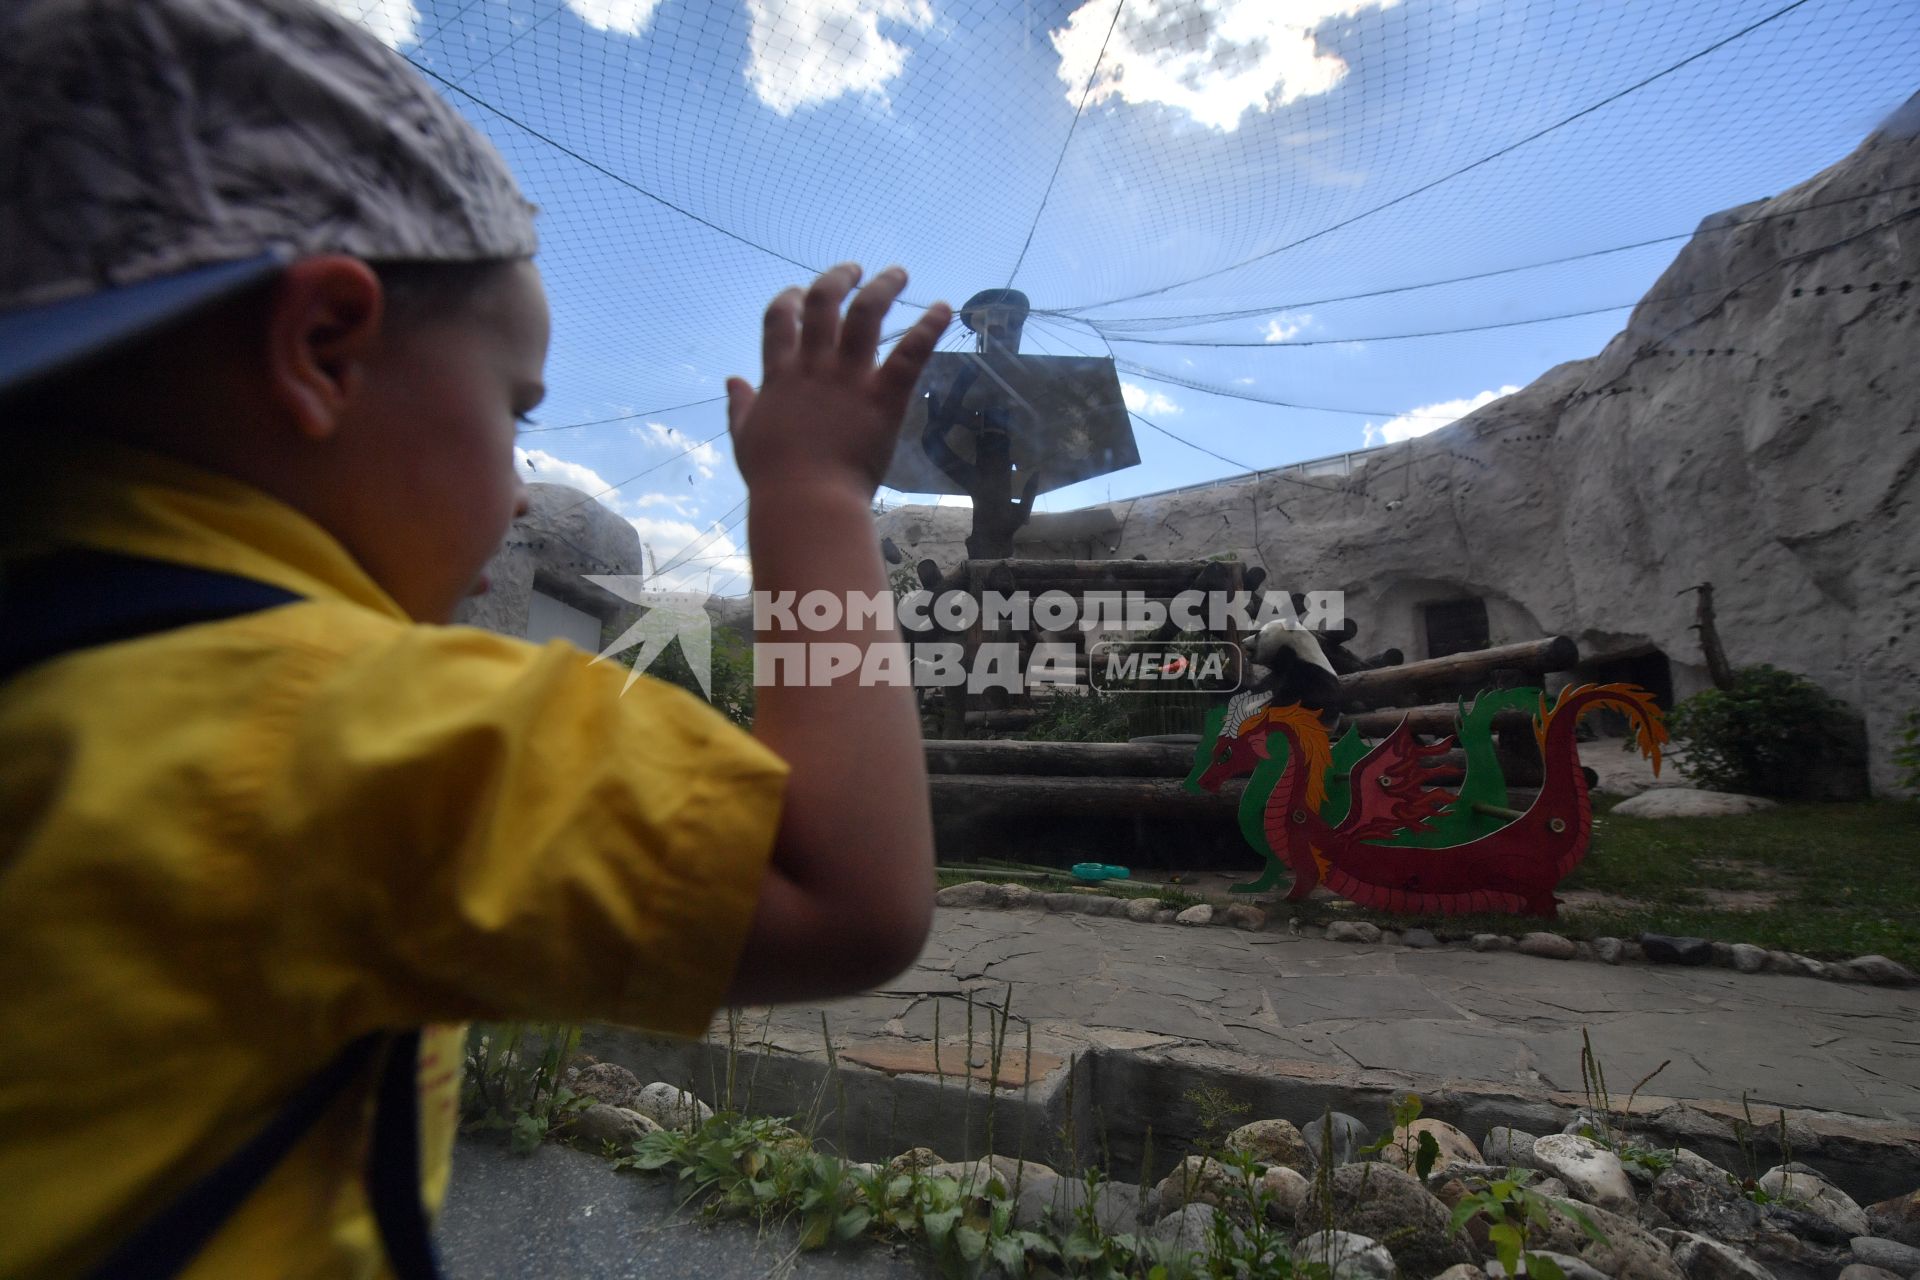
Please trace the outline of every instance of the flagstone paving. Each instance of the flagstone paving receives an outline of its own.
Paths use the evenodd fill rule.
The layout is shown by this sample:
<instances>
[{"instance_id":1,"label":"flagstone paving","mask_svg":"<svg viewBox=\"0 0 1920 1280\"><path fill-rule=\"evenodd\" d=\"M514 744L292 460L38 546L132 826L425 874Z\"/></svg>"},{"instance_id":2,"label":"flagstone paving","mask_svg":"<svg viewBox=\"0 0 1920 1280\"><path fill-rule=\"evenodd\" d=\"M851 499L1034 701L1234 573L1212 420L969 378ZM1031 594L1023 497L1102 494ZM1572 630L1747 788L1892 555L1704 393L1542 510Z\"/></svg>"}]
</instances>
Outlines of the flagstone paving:
<instances>
[{"instance_id":1,"label":"flagstone paving","mask_svg":"<svg viewBox=\"0 0 1920 1280\"><path fill-rule=\"evenodd\" d=\"M942 908L919 963L881 991L849 1000L747 1013L744 1038L795 1054L820 1052L822 1011L839 1051L886 1053L892 1070L909 1069L917 1052L931 1072L937 1019L945 1073L966 1056L967 997L974 1001L976 1058L987 1041L985 1005L1010 1001L1018 1049L1030 1024L1037 1062L1090 1049L1207 1049L1228 1057L1578 1092L1584 1028L1618 1093L1665 1061L1653 1091L1668 1098L1728 1100L1749 1092L1754 1102L1910 1122L1920 1117L1920 990L1835 983L1805 977L1633 964L1616 966L1497 953L1336 943L1275 928L1260 932L1147 924L1077 914Z\"/></svg>"}]
</instances>

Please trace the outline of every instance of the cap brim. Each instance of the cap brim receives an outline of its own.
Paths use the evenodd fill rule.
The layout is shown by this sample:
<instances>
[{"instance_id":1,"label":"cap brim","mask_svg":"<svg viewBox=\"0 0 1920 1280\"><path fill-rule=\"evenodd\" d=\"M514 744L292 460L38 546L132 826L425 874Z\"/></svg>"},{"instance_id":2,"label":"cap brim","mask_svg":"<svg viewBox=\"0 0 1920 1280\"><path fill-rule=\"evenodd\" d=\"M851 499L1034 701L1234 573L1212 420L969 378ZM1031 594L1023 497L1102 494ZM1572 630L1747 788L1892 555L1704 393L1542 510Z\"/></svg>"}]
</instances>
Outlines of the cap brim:
<instances>
[{"instance_id":1,"label":"cap brim","mask_svg":"<svg viewBox=\"0 0 1920 1280\"><path fill-rule=\"evenodd\" d=\"M0 393L75 366L155 331L211 303L269 278L286 264L285 254L272 251L248 259L224 262L126 286L108 288L81 297L0 314Z\"/></svg>"}]
</instances>

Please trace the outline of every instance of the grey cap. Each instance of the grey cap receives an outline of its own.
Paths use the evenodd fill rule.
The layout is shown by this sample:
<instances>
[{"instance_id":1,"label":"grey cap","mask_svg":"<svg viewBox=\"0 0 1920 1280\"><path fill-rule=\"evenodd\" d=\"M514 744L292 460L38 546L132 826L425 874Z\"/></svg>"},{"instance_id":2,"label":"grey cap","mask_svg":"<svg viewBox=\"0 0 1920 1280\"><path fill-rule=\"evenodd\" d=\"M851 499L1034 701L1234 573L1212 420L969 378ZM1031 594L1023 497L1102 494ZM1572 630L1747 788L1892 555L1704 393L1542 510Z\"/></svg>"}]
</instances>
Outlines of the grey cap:
<instances>
[{"instance_id":1,"label":"grey cap","mask_svg":"<svg viewBox=\"0 0 1920 1280\"><path fill-rule=\"evenodd\" d=\"M535 250L534 212L496 150L404 60L355 23L310 0L8 0L0 14L0 79L8 100L0 122L0 390L43 375L116 345L269 275L287 261L326 252L381 260L462 262L527 257Z\"/></svg>"}]
</instances>

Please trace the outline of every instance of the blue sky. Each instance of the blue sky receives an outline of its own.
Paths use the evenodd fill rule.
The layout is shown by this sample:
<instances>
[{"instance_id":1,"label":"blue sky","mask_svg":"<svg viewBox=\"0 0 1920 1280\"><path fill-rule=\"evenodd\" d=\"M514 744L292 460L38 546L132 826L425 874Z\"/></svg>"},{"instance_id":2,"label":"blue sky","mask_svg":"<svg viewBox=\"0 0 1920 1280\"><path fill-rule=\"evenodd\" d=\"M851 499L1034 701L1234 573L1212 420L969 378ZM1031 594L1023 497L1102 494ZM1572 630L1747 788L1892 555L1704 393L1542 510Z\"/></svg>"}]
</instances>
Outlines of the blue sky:
<instances>
[{"instance_id":1,"label":"blue sky","mask_svg":"<svg viewBox=\"0 0 1920 1280\"><path fill-rule=\"evenodd\" d=\"M1025 351L1117 356L1132 407L1207 453L1136 423L1142 465L1045 496L1056 510L1338 452L1432 428L1563 361L1595 353L1620 326L1625 310L1548 321L1541 318L1634 302L1657 280L1680 240L1432 289L1405 286L1511 268L1689 231L1707 214L1781 191L1840 158L1920 85L1920 0L1123 0L787 0L330 0L416 62L500 147L543 212L541 263L556 312L549 399L525 441L534 477L599 489L685 583L744 591L744 494L721 439L675 459L725 426L717 396L728 373L756 375L758 314L773 292L843 258L908 266L913 301L952 300L1011 281L1034 300ZM1286 409L1247 396L1365 412Z\"/></svg>"}]
</instances>

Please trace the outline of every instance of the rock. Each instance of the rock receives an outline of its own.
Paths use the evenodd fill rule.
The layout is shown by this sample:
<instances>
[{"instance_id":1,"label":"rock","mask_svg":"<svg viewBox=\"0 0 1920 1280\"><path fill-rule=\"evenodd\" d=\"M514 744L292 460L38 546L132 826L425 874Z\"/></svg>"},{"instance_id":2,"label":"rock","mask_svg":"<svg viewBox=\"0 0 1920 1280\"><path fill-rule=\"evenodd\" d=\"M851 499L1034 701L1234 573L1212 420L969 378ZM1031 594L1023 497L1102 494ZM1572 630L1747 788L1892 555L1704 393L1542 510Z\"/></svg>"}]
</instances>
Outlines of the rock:
<instances>
[{"instance_id":1,"label":"rock","mask_svg":"<svg viewBox=\"0 0 1920 1280\"><path fill-rule=\"evenodd\" d=\"M1372 944L1377 944L1381 938L1381 931L1378 926L1366 921L1336 921L1327 926L1325 936L1327 941Z\"/></svg>"},{"instance_id":2,"label":"rock","mask_svg":"<svg viewBox=\"0 0 1920 1280\"><path fill-rule=\"evenodd\" d=\"M1883 956L1871 954L1848 961L1841 967L1857 980L1880 985L1912 985L1917 981L1914 973L1906 967Z\"/></svg>"},{"instance_id":3,"label":"rock","mask_svg":"<svg viewBox=\"0 0 1920 1280\"><path fill-rule=\"evenodd\" d=\"M1852 1236L1847 1230L1826 1219L1808 1211L1775 1203L1761 1206L1762 1216L1767 1226L1778 1229L1805 1241L1830 1246L1849 1246Z\"/></svg>"},{"instance_id":4,"label":"rock","mask_svg":"<svg viewBox=\"0 0 1920 1280\"><path fill-rule=\"evenodd\" d=\"M1313 1168L1313 1158L1299 1129L1286 1119L1270 1119L1248 1123L1228 1134L1222 1145L1227 1152L1247 1154L1260 1164L1267 1166L1280 1166L1297 1171L1305 1171Z\"/></svg>"},{"instance_id":5,"label":"rock","mask_svg":"<svg viewBox=\"0 0 1920 1280\"><path fill-rule=\"evenodd\" d=\"M1264 930L1267 924L1267 914L1262 910L1249 904L1237 903L1227 906L1225 914L1226 923L1231 927L1243 930L1256 932Z\"/></svg>"},{"instance_id":6,"label":"rock","mask_svg":"<svg viewBox=\"0 0 1920 1280\"><path fill-rule=\"evenodd\" d=\"M1204 926L1212 923L1214 910L1210 904L1201 903L1179 911L1174 918L1176 923L1187 926Z\"/></svg>"},{"instance_id":7,"label":"rock","mask_svg":"<svg viewBox=\"0 0 1920 1280\"><path fill-rule=\"evenodd\" d=\"M1473 935L1470 944L1476 952L1506 951L1511 946L1511 940L1501 935L1483 933Z\"/></svg>"},{"instance_id":8,"label":"rock","mask_svg":"<svg viewBox=\"0 0 1920 1280\"><path fill-rule=\"evenodd\" d=\"M1025 885L1008 884L1003 886L1003 898L1002 905L1004 909L1019 909L1035 906L1035 901L1040 895Z\"/></svg>"},{"instance_id":9,"label":"rock","mask_svg":"<svg viewBox=\"0 0 1920 1280\"><path fill-rule=\"evenodd\" d=\"M1881 1268L1858 1263L1852 1263L1843 1268L1838 1275L1837 1280L1902 1280L1902 1277Z\"/></svg>"},{"instance_id":10,"label":"rock","mask_svg":"<svg viewBox=\"0 0 1920 1280\"><path fill-rule=\"evenodd\" d=\"M1870 1205L1866 1209L1873 1235L1920 1247L1920 1189L1905 1196L1896 1197Z\"/></svg>"},{"instance_id":11,"label":"rock","mask_svg":"<svg viewBox=\"0 0 1920 1280\"><path fill-rule=\"evenodd\" d=\"M1568 1280L1610 1280L1604 1274L1577 1257L1546 1250L1530 1250L1530 1255L1548 1260L1559 1266ZM1488 1276L1505 1279L1507 1273L1499 1260L1495 1258L1488 1261L1485 1269ZM1522 1275L1526 1274L1523 1260Z\"/></svg>"},{"instance_id":12,"label":"rock","mask_svg":"<svg viewBox=\"0 0 1920 1280\"><path fill-rule=\"evenodd\" d=\"M1778 807L1776 802L1764 798L1688 788L1675 787L1645 791L1614 806L1610 815L1648 819L1739 816Z\"/></svg>"},{"instance_id":13,"label":"rock","mask_svg":"<svg viewBox=\"0 0 1920 1280\"><path fill-rule=\"evenodd\" d=\"M1671 1167L1675 1172L1718 1188L1725 1188L1729 1194L1738 1194L1733 1176L1725 1169L1688 1148L1680 1147L1671 1152L1672 1163Z\"/></svg>"},{"instance_id":14,"label":"rock","mask_svg":"<svg viewBox=\"0 0 1920 1280\"><path fill-rule=\"evenodd\" d=\"M1826 1220L1850 1235L1868 1236L1871 1228L1864 1210L1843 1191L1816 1174L1781 1166L1767 1171L1758 1181L1759 1187L1788 1207L1804 1210Z\"/></svg>"},{"instance_id":15,"label":"rock","mask_svg":"<svg viewBox=\"0 0 1920 1280\"><path fill-rule=\"evenodd\" d=\"M1154 915L1153 922L1162 925L1171 924L1176 921L1178 913L1172 908L1163 908Z\"/></svg>"},{"instance_id":16,"label":"rock","mask_svg":"<svg viewBox=\"0 0 1920 1280\"><path fill-rule=\"evenodd\" d=\"M1597 955L1591 943L1584 940L1574 940L1574 960L1582 962L1591 962L1597 959Z\"/></svg>"},{"instance_id":17,"label":"rock","mask_svg":"<svg viewBox=\"0 0 1920 1280\"><path fill-rule=\"evenodd\" d=\"M595 1103L573 1118L567 1130L585 1150L597 1152L610 1143L624 1154L633 1144L649 1133L657 1131L662 1127L646 1115L632 1109L603 1103Z\"/></svg>"},{"instance_id":18,"label":"rock","mask_svg":"<svg viewBox=\"0 0 1920 1280\"><path fill-rule=\"evenodd\" d=\"M1054 912L1081 914L1093 916L1110 916L1124 913L1126 904L1125 900L1097 894L1066 892L1041 894L1041 899L1047 910Z\"/></svg>"},{"instance_id":19,"label":"rock","mask_svg":"<svg viewBox=\"0 0 1920 1280\"><path fill-rule=\"evenodd\" d=\"M997 908L1003 905L1006 899L1005 886L981 881L971 881L942 888L935 894L936 905L942 907L978 909Z\"/></svg>"},{"instance_id":20,"label":"rock","mask_svg":"<svg viewBox=\"0 0 1920 1280\"><path fill-rule=\"evenodd\" d=\"M1800 1238L1763 1220L1752 1241L1742 1243L1741 1247L1757 1262L1785 1280L1821 1280L1834 1275L1854 1258L1846 1247L1823 1246Z\"/></svg>"},{"instance_id":21,"label":"rock","mask_svg":"<svg viewBox=\"0 0 1920 1280\"><path fill-rule=\"evenodd\" d=\"M1017 1187L1022 1194L1028 1182L1050 1187L1059 1180L1060 1175L1050 1167L1030 1161L1024 1162L997 1154L970 1161L935 1164L921 1169L922 1175L929 1179L950 1179L958 1185L963 1195L986 1195L996 1179L1007 1195L1014 1195Z\"/></svg>"},{"instance_id":22,"label":"rock","mask_svg":"<svg viewBox=\"0 0 1920 1280\"><path fill-rule=\"evenodd\" d=\"M691 1093L677 1086L663 1082L647 1084L633 1096L632 1108L666 1128L695 1129L712 1119L712 1110Z\"/></svg>"},{"instance_id":23,"label":"rock","mask_svg":"<svg viewBox=\"0 0 1920 1280\"><path fill-rule=\"evenodd\" d=\"M1535 931L1522 935L1515 947L1520 953L1541 958L1563 960L1572 959L1576 953L1575 945L1571 940L1555 933Z\"/></svg>"},{"instance_id":24,"label":"rock","mask_svg":"<svg viewBox=\"0 0 1920 1280\"><path fill-rule=\"evenodd\" d=\"M1448 1123L1431 1118L1421 1118L1404 1127L1397 1127L1391 1141L1381 1154L1382 1161L1395 1168L1408 1169L1407 1149L1417 1150L1420 1134L1430 1134L1439 1150L1429 1176L1443 1171L1456 1164L1465 1163L1478 1165L1484 1161L1478 1148L1465 1133Z\"/></svg>"},{"instance_id":25,"label":"rock","mask_svg":"<svg viewBox=\"0 0 1920 1280\"><path fill-rule=\"evenodd\" d=\"M1306 1236L1295 1250L1295 1261L1326 1267L1329 1280L1396 1280L1395 1259L1389 1250L1368 1236L1337 1230L1322 1230Z\"/></svg>"},{"instance_id":26,"label":"rock","mask_svg":"<svg viewBox=\"0 0 1920 1280\"><path fill-rule=\"evenodd\" d=\"M1140 923L1151 922L1162 909L1161 899L1153 898L1136 898L1126 903L1125 914L1129 920Z\"/></svg>"},{"instance_id":27,"label":"rock","mask_svg":"<svg viewBox=\"0 0 1920 1280\"><path fill-rule=\"evenodd\" d=\"M1422 928L1413 928L1404 931L1401 935L1401 944L1410 948L1421 949L1431 948L1440 945L1438 938L1429 930Z\"/></svg>"},{"instance_id":28,"label":"rock","mask_svg":"<svg viewBox=\"0 0 1920 1280\"><path fill-rule=\"evenodd\" d=\"M1213 1158L1195 1155L1187 1157L1154 1187L1155 1203L1161 1213L1169 1213L1180 1206L1197 1203L1227 1208L1244 1203L1245 1183L1238 1171Z\"/></svg>"},{"instance_id":29,"label":"rock","mask_svg":"<svg viewBox=\"0 0 1920 1280\"><path fill-rule=\"evenodd\" d=\"M1487 1273L1474 1264L1462 1263L1450 1267L1434 1279L1437 1280L1483 1280Z\"/></svg>"},{"instance_id":30,"label":"rock","mask_svg":"<svg viewBox=\"0 0 1920 1280\"><path fill-rule=\"evenodd\" d=\"M1385 946L1401 946L1401 938L1399 932L1389 929L1382 929L1380 943Z\"/></svg>"},{"instance_id":31,"label":"rock","mask_svg":"<svg viewBox=\"0 0 1920 1280\"><path fill-rule=\"evenodd\" d=\"M1685 1173L1676 1165L1656 1178L1651 1195L1651 1203L1685 1230L1727 1241L1752 1240L1762 1217L1760 1206L1739 1193L1723 1178L1705 1180Z\"/></svg>"},{"instance_id":32,"label":"rock","mask_svg":"<svg viewBox=\"0 0 1920 1280\"><path fill-rule=\"evenodd\" d=\"M1654 963L1695 966L1709 964L1712 958L1711 944L1707 939L1695 937L1677 937L1648 932L1640 935L1639 942L1647 959Z\"/></svg>"},{"instance_id":33,"label":"rock","mask_svg":"<svg viewBox=\"0 0 1920 1280\"><path fill-rule=\"evenodd\" d=\"M1589 1204L1619 1212L1631 1212L1635 1204L1632 1186L1618 1157L1590 1139L1566 1134L1542 1136L1534 1144L1534 1157L1537 1165L1565 1181L1575 1197Z\"/></svg>"},{"instance_id":34,"label":"rock","mask_svg":"<svg viewBox=\"0 0 1920 1280\"><path fill-rule=\"evenodd\" d=\"M1183 1254L1203 1253L1208 1250L1215 1216L1219 1212L1214 1206L1204 1203L1194 1203L1185 1205L1161 1218L1152 1228L1149 1234L1151 1239ZM1245 1239L1237 1226L1232 1231L1237 1239Z\"/></svg>"},{"instance_id":35,"label":"rock","mask_svg":"<svg viewBox=\"0 0 1920 1280\"><path fill-rule=\"evenodd\" d=\"M1732 944L1713 939L1710 943L1711 955L1711 964L1718 967L1731 967L1732 961Z\"/></svg>"},{"instance_id":36,"label":"rock","mask_svg":"<svg viewBox=\"0 0 1920 1280\"><path fill-rule=\"evenodd\" d=\"M1858 1262L1904 1275L1920 1272L1920 1249L1894 1241L1863 1235L1850 1241L1852 1254Z\"/></svg>"},{"instance_id":37,"label":"rock","mask_svg":"<svg viewBox=\"0 0 1920 1280\"><path fill-rule=\"evenodd\" d=\"M1335 1165L1345 1165L1354 1158L1354 1152L1370 1143L1372 1139L1371 1131L1356 1118L1341 1112L1329 1112L1312 1120L1302 1131L1311 1157L1317 1165L1324 1153L1330 1149Z\"/></svg>"},{"instance_id":38,"label":"rock","mask_svg":"<svg viewBox=\"0 0 1920 1280\"><path fill-rule=\"evenodd\" d=\"M616 1107L628 1107L641 1087L641 1081L628 1068L612 1063L596 1063L577 1069L568 1085L576 1094Z\"/></svg>"},{"instance_id":39,"label":"rock","mask_svg":"<svg viewBox=\"0 0 1920 1280\"><path fill-rule=\"evenodd\" d=\"M1496 1126L1488 1134L1482 1149L1486 1159L1490 1164L1524 1168L1535 1168L1534 1159L1535 1135L1505 1126Z\"/></svg>"},{"instance_id":40,"label":"rock","mask_svg":"<svg viewBox=\"0 0 1920 1280\"><path fill-rule=\"evenodd\" d=\"M1295 1228L1304 1235L1333 1220L1348 1229L1385 1243L1395 1262L1409 1275L1430 1276L1456 1263L1473 1260L1464 1238L1453 1232L1447 1207L1410 1174L1378 1163L1345 1165L1332 1171L1330 1177L1314 1180L1296 1212ZM1321 1199L1330 1193L1331 1207Z\"/></svg>"},{"instance_id":41,"label":"rock","mask_svg":"<svg viewBox=\"0 0 1920 1280\"><path fill-rule=\"evenodd\" d=\"M1291 1226L1295 1220L1299 1206L1309 1193L1310 1185L1305 1176L1291 1168L1277 1165L1268 1169L1262 1174L1256 1189L1268 1220L1277 1225Z\"/></svg>"},{"instance_id":42,"label":"rock","mask_svg":"<svg viewBox=\"0 0 1920 1280\"><path fill-rule=\"evenodd\" d=\"M1773 1280L1771 1273L1738 1250L1698 1234L1682 1231L1672 1247L1672 1260L1690 1280Z\"/></svg>"},{"instance_id":43,"label":"rock","mask_svg":"<svg viewBox=\"0 0 1920 1280\"><path fill-rule=\"evenodd\" d=\"M887 1161L885 1167L891 1175L897 1176L942 1165L948 1162L930 1148L916 1147L903 1152Z\"/></svg>"},{"instance_id":44,"label":"rock","mask_svg":"<svg viewBox=\"0 0 1920 1280\"><path fill-rule=\"evenodd\" d=\"M1747 974L1757 974L1765 968L1767 961L1767 953L1765 949L1747 943L1734 943L1731 948L1731 966L1739 972Z\"/></svg>"},{"instance_id":45,"label":"rock","mask_svg":"<svg viewBox=\"0 0 1920 1280\"><path fill-rule=\"evenodd\" d=\"M1611 965L1619 964L1625 956L1625 945L1621 939L1610 937L1600 937L1593 940L1593 945L1596 958L1602 962Z\"/></svg>"},{"instance_id":46,"label":"rock","mask_svg":"<svg viewBox=\"0 0 1920 1280\"><path fill-rule=\"evenodd\" d=\"M1023 1185L1015 1215L1021 1225L1030 1226L1037 1224L1036 1209L1048 1216L1059 1226L1069 1229L1079 1222L1089 1203L1086 1182L1081 1179L1058 1177L1050 1182L1042 1178ZM1108 1234L1128 1234L1140 1230L1144 1199L1140 1188L1130 1183L1100 1182L1094 1190L1091 1202L1093 1217L1102 1231Z\"/></svg>"},{"instance_id":47,"label":"rock","mask_svg":"<svg viewBox=\"0 0 1920 1280\"><path fill-rule=\"evenodd\" d=\"M1585 1210L1592 1223L1606 1238L1605 1244L1591 1239L1572 1217L1556 1207L1550 1210L1548 1227L1534 1227L1529 1236L1529 1247L1573 1254L1603 1273L1619 1280L1681 1280L1682 1273L1672 1259L1667 1247L1657 1236L1626 1216L1595 1206Z\"/></svg>"}]
</instances>

